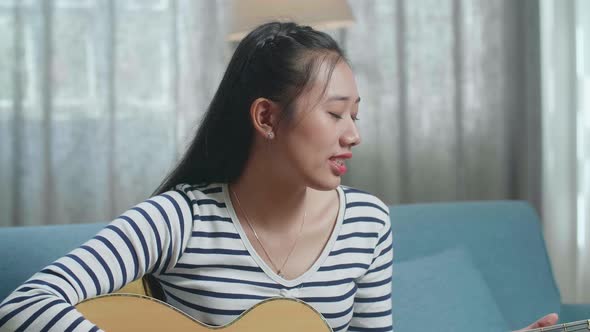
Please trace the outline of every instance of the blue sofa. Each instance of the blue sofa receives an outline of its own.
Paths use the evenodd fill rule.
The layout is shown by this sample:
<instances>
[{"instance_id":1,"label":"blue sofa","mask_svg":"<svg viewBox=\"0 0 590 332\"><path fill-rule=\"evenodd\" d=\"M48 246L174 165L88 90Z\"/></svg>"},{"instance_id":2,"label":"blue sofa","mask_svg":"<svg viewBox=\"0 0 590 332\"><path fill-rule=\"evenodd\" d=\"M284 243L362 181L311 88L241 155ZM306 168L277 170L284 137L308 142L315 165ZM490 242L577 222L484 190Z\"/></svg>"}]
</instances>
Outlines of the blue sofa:
<instances>
[{"instance_id":1,"label":"blue sofa","mask_svg":"<svg viewBox=\"0 0 590 332\"><path fill-rule=\"evenodd\" d=\"M561 322L590 319L590 305L562 305L548 259L537 214L527 203L514 201L493 201L486 202L422 204L391 206L391 215L394 244L393 309L395 331L399 332L428 331L504 331L524 327L546 313L559 312ZM0 228L0 272L3 277L0 286L0 299L4 298L33 273L93 236L105 223L87 224L33 227Z\"/></svg>"}]
</instances>

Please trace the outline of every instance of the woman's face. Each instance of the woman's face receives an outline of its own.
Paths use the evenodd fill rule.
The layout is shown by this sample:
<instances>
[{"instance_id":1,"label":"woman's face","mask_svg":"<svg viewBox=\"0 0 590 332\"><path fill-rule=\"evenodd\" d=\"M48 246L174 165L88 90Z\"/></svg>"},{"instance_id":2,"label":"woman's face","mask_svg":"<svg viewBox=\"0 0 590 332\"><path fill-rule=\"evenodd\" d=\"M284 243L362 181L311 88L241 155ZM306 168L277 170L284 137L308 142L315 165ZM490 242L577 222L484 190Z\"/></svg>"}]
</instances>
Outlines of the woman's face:
<instances>
[{"instance_id":1,"label":"woman's face","mask_svg":"<svg viewBox=\"0 0 590 332\"><path fill-rule=\"evenodd\" d=\"M278 132L276 142L279 146L278 150L282 158L276 161L282 162L281 167L292 175L305 182L307 186L320 190L332 190L340 184L342 175L346 172L346 160L352 157L351 147L360 144L360 138L356 123L360 99L354 77L351 69L345 61L339 61L335 67L331 77L327 84L328 74L327 68L321 68L318 76L312 84L311 88L302 94L296 101L294 117L288 122L287 127Z\"/></svg>"}]
</instances>

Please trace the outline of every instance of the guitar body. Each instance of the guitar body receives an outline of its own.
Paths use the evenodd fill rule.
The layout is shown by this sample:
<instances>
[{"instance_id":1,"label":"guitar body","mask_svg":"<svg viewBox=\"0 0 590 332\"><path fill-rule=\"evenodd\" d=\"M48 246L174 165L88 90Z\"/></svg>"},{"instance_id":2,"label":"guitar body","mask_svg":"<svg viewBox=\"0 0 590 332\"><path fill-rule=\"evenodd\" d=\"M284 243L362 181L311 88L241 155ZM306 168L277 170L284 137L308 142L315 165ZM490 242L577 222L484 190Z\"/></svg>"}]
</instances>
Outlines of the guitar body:
<instances>
[{"instance_id":1,"label":"guitar body","mask_svg":"<svg viewBox=\"0 0 590 332\"><path fill-rule=\"evenodd\" d=\"M179 310L161 301L148 297L131 294L110 294L86 300L78 304L76 308L86 318L105 331L148 331L209 332L213 331L236 332L255 331L264 332L268 331L293 332L299 331L322 332L331 332L331 329L320 313L307 304L299 300L284 298L273 298L264 300L245 312L235 320L227 325L216 327L204 324L196 320Z\"/></svg>"}]
</instances>

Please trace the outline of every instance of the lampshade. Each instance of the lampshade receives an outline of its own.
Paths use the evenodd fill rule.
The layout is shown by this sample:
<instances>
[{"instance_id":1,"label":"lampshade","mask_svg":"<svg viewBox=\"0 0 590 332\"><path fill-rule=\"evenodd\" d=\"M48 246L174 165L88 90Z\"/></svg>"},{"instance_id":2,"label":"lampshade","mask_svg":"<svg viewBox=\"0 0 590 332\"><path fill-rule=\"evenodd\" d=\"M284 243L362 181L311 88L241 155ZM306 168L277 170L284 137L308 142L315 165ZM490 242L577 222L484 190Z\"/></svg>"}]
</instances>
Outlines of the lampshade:
<instances>
[{"instance_id":1,"label":"lampshade","mask_svg":"<svg viewBox=\"0 0 590 332\"><path fill-rule=\"evenodd\" d=\"M346 0L234 0L232 4L232 22L229 34L228 39L232 41L237 41L244 37L250 30L263 23L274 20L283 21L294 21L300 24L312 26L317 29L334 29L348 26L354 23L352 12Z\"/></svg>"}]
</instances>

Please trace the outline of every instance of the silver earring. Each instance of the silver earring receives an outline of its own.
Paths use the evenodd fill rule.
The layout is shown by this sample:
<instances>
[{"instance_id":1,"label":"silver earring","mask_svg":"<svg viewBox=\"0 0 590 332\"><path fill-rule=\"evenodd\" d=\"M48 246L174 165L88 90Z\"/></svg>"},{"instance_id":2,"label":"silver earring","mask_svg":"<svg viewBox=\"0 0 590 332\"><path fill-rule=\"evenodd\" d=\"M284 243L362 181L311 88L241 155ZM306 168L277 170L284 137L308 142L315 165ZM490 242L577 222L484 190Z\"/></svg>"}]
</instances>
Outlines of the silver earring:
<instances>
[{"instance_id":1,"label":"silver earring","mask_svg":"<svg viewBox=\"0 0 590 332\"><path fill-rule=\"evenodd\" d=\"M270 130L267 134L267 138L269 139L273 139L274 137L274 133L271 131Z\"/></svg>"}]
</instances>

